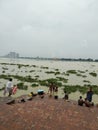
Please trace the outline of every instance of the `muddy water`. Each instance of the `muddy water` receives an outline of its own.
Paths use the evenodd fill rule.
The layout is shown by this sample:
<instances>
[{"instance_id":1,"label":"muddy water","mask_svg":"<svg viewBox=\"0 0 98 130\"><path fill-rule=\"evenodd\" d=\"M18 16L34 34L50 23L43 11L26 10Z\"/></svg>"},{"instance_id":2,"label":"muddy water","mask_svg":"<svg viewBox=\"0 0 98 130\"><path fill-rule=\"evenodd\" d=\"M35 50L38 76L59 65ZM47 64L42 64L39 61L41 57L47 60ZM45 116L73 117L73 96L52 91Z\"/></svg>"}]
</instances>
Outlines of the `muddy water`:
<instances>
[{"instance_id":1,"label":"muddy water","mask_svg":"<svg viewBox=\"0 0 98 130\"><path fill-rule=\"evenodd\" d=\"M91 82L89 83L93 85L98 85L98 77L94 77L89 74L90 72L94 72L98 74L98 63L92 62L71 62L57 61L41 60L37 60L19 59L12 59L0 58L0 63L8 63L18 64L31 65L28 67L21 67L20 69L16 66L18 65L2 65L0 64L0 74L6 74L17 75L15 74L22 76L26 76L30 75L33 79L36 75L39 75L39 79L43 80L44 79L53 78L57 77L53 74L48 74L44 72L49 71L55 71L55 69L58 69L61 74L56 76L61 76L68 79L68 83L66 84L73 85L81 85L88 84L82 81L86 80ZM27 91L23 90L18 90L16 95L15 95L16 97L21 95L22 94L27 94L31 92L32 91L36 92L39 88L33 88L29 87L29 89ZM76 76L75 74L71 74L68 76L62 75L62 73L66 73L67 70L76 70L78 74L84 75L86 76L85 78L81 76ZM72 99L77 100L78 98L81 94L79 93L80 92L70 93L69 98ZM3 79L0 79L0 88L1 88L5 85L7 81ZM62 89L60 87L59 92L59 97L62 98L64 94ZM98 102L98 96L96 95L93 96L93 101L96 102ZM41 86L41 88L45 90L47 93L48 89L49 88ZM13 79L14 84L18 84L16 83L20 82L15 79ZM5 73L3 73L3 67L8 68L8 70L5 70ZM44 69L41 67L48 67L48 69ZM84 71L84 73L80 73L79 71ZM32 84L24 83L30 86ZM0 92L0 95L3 96L2 93L4 92ZM31 70L34 70L34 72L30 73ZM33 65L36 65L36 67L31 66ZM83 96L84 99L85 97L85 95L81 95Z\"/></svg>"}]
</instances>

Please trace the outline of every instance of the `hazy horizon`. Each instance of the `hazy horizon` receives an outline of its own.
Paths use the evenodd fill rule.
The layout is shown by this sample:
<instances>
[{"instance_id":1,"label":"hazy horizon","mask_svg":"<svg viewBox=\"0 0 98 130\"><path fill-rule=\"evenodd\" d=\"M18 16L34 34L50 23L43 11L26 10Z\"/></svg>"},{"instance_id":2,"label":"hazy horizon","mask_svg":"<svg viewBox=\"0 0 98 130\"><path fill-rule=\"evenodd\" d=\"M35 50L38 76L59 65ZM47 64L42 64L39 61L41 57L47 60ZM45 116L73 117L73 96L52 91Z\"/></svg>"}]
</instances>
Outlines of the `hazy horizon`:
<instances>
[{"instance_id":1,"label":"hazy horizon","mask_svg":"<svg viewBox=\"0 0 98 130\"><path fill-rule=\"evenodd\" d=\"M48 57L53 58L51 57L64 58L88 58L97 59L98 57L97 53L98 43L98 18L97 14L98 10L98 1L96 0L41 0L35 0L37 1L29 0L0 0L0 45L1 47L0 52L0 56L2 56L7 54L12 51L16 52L20 54L20 56L37 57L37 56L42 57Z\"/></svg>"}]
</instances>

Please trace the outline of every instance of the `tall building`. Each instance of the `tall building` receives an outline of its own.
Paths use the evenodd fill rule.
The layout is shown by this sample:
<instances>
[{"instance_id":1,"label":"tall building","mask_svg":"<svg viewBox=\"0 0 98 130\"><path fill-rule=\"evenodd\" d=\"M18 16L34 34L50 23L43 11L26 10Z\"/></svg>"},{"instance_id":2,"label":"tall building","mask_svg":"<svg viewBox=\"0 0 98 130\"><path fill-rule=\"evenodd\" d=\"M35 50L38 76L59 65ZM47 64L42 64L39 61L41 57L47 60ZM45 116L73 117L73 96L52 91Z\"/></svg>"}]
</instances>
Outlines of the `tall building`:
<instances>
[{"instance_id":1,"label":"tall building","mask_svg":"<svg viewBox=\"0 0 98 130\"><path fill-rule=\"evenodd\" d=\"M6 55L5 56L5 57L10 58L19 58L19 53L14 52L10 52Z\"/></svg>"}]
</instances>

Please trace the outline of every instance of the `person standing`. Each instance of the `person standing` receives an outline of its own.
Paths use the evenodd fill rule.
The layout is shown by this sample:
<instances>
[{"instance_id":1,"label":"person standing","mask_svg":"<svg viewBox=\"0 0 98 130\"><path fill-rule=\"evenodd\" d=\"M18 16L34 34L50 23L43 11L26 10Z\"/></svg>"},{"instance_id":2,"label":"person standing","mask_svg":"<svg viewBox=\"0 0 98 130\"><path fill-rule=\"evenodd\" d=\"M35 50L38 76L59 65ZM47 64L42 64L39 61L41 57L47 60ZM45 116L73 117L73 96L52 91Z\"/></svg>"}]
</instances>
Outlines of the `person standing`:
<instances>
[{"instance_id":1,"label":"person standing","mask_svg":"<svg viewBox=\"0 0 98 130\"><path fill-rule=\"evenodd\" d=\"M87 92L87 96L86 97L89 102L92 102L92 98L93 94L92 88L91 86Z\"/></svg>"},{"instance_id":2,"label":"person standing","mask_svg":"<svg viewBox=\"0 0 98 130\"><path fill-rule=\"evenodd\" d=\"M8 91L9 95L7 96L11 96L12 94L13 83L12 82L12 78L10 78L6 85L4 92L4 97Z\"/></svg>"},{"instance_id":3,"label":"person standing","mask_svg":"<svg viewBox=\"0 0 98 130\"><path fill-rule=\"evenodd\" d=\"M48 89L49 97L53 96L53 84L52 82L49 86L49 91Z\"/></svg>"}]
</instances>

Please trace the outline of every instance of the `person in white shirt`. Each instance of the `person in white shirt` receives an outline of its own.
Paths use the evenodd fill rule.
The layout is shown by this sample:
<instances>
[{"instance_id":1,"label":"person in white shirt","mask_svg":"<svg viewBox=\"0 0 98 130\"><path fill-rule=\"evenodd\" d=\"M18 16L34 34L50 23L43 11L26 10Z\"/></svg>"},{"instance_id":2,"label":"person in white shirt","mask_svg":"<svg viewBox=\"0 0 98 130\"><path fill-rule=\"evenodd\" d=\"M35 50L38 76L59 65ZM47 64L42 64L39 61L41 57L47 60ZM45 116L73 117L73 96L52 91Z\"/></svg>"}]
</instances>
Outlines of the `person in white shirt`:
<instances>
[{"instance_id":1,"label":"person in white shirt","mask_svg":"<svg viewBox=\"0 0 98 130\"><path fill-rule=\"evenodd\" d=\"M6 87L4 93L4 97L8 91L9 94L8 96L9 96L13 95L12 94L13 83L12 82L12 78L10 78L6 85Z\"/></svg>"}]
</instances>

